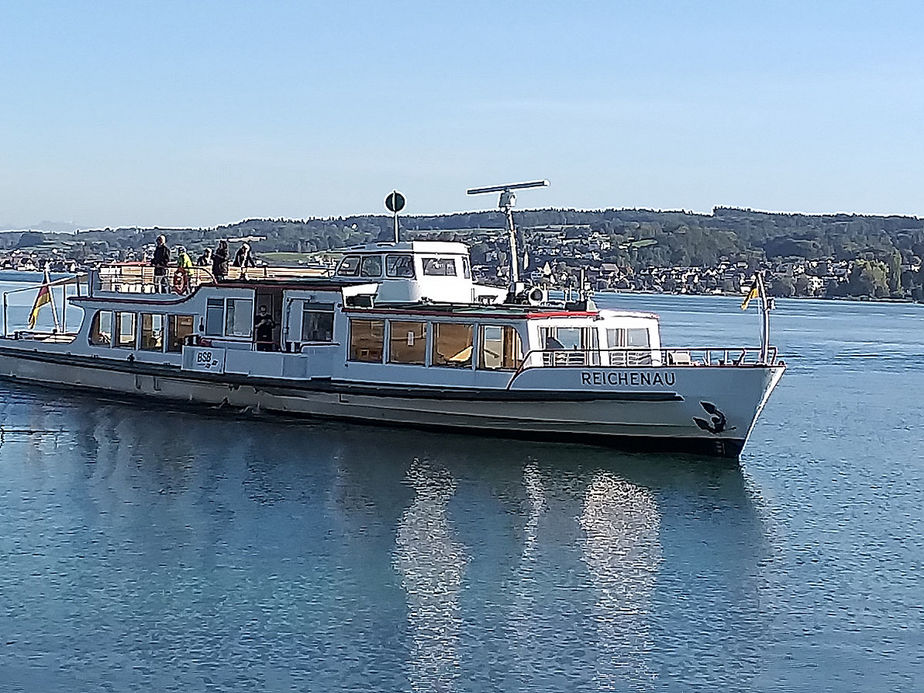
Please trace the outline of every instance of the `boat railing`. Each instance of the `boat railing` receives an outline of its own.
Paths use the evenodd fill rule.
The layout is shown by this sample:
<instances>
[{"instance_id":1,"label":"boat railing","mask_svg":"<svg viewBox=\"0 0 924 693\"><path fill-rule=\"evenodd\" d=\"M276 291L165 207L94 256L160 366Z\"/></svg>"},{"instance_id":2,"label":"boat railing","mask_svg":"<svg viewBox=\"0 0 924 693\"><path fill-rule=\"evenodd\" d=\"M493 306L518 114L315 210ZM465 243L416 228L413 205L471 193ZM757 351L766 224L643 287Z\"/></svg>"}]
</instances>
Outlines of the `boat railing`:
<instances>
[{"instance_id":1,"label":"boat railing","mask_svg":"<svg viewBox=\"0 0 924 693\"><path fill-rule=\"evenodd\" d=\"M72 343L76 338L78 333L74 331L67 332L63 332L43 330L15 330L9 335L4 336L17 340L24 340L47 343Z\"/></svg>"},{"instance_id":2,"label":"boat railing","mask_svg":"<svg viewBox=\"0 0 924 693\"><path fill-rule=\"evenodd\" d=\"M157 293L164 290L163 283L158 284L154 272L154 267L145 262L126 262L101 265L98 269L98 282L94 288L99 292L122 293ZM309 277L322 277L329 276L329 271L313 267L274 267L267 265L254 267L230 267L226 280L290 279ZM189 294L202 284L214 284L216 279L209 268L197 266L183 269L176 266L169 266L166 276L166 289L175 294Z\"/></svg>"},{"instance_id":3,"label":"boat railing","mask_svg":"<svg viewBox=\"0 0 924 693\"><path fill-rule=\"evenodd\" d=\"M762 359L760 347L686 347L657 349L643 348L579 349L535 349L528 352L516 372L532 368L577 367L669 367L740 366L774 365L777 360L777 347L769 347L766 359Z\"/></svg>"},{"instance_id":4,"label":"boat railing","mask_svg":"<svg viewBox=\"0 0 924 693\"><path fill-rule=\"evenodd\" d=\"M81 296L81 282L86 284L88 280L87 275L81 274L12 289L2 292L2 335L5 339L11 336L16 339L26 339L40 341L70 341L76 333L67 331L67 314L68 288L73 285L75 290L72 295ZM10 316L9 295L25 292L39 292L46 287L50 293L50 302L56 328L50 332L45 332L31 328L27 329L14 329L11 333L10 326ZM60 287L60 314L55 294Z\"/></svg>"}]
</instances>

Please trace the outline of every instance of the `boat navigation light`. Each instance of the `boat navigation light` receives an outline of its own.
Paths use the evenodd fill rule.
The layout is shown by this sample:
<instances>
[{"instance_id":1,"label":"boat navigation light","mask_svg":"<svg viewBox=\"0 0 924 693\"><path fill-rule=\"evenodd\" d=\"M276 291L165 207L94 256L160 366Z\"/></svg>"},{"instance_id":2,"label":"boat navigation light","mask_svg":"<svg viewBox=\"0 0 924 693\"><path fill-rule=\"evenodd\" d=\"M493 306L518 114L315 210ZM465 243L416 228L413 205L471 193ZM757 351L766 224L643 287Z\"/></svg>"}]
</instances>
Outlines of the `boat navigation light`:
<instances>
[{"instance_id":1,"label":"boat navigation light","mask_svg":"<svg viewBox=\"0 0 924 693\"><path fill-rule=\"evenodd\" d=\"M515 302L517 296L523 292L523 288L519 280L519 259L517 247L516 234L512 211L516 198L513 190L542 187L547 187L550 182L546 180L533 181L467 189L467 194L472 195L490 193L500 193L498 207L505 213L509 238L510 252L510 279L507 302Z\"/></svg>"}]
</instances>

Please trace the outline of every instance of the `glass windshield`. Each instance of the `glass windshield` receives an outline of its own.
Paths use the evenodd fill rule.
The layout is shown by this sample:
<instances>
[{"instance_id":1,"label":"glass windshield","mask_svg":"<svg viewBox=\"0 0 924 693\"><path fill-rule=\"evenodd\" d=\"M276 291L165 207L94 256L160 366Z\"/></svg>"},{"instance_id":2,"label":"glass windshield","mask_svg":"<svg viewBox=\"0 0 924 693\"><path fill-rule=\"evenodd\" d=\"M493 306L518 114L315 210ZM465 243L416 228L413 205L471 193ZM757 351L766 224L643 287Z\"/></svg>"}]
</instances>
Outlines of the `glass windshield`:
<instances>
[{"instance_id":1,"label":"glass windshield","mask_svg":"<svg viewBox=\"0 0 924 693\"><path fill-rule=\"evenodd\" d=\"M396 278L412 278L415 276L412 256L408 255L388 255L386 258L386 276Z\"/></svg>"},{"instance_id":2,"label":"glass windshield","mask_svg":"<svg viewBox=\"0 0 924 693\"><path fill-rule=\"evenodd\" d=\"M382 274L382 260L380 256L369 256L364 258L363 258L361 266L361 277L380 277Z\"/></svg>"},{"instance_id":3,"label":"glass windshield","mask_svg":"<svg viewBox=\"0 0 924 693\"><path fill-rule=\"evenodd\" d=\"M336 273L340 276L358 276L360 260L359 256L348 256L343 259Z\"/></svg>"},{"instance_id":4,"label":"glass windshield","mask_svg":"<svg viewBox=\"0 0 924 693\"><path fill-rule=\"evenodd\" d=\"M453 258L427 257L422 258L423 274L429 276L456 276L456 268Z\"/></svg>"}]
</instances>

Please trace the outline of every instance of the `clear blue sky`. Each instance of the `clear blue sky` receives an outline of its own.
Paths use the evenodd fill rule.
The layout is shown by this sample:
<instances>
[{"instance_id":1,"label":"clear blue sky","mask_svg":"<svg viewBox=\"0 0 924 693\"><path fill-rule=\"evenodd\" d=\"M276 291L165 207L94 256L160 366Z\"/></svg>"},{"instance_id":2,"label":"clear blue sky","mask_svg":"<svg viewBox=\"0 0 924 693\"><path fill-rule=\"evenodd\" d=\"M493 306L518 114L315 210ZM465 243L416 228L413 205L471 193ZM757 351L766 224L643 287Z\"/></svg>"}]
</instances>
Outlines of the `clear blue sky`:
<instances>
[{"instance_id":1,"label":"clear blue sky","mask_svg":"<svg viewBox=\"0 0 924 693\"><path fill-rule=\"evenodd\" d=\"M23 226L43 220L73 221L85 228L113 225L210 226L256 216L297 218L383 211L382 198L394 187L407 194L409 213L431 213L491 207L494 197L467 198L466 187L547 177L552 187L520 194L520 206L643 207L708 211L717 204L802 212L924 213L924 4L917 2L618 2L230 2L0 0L0 224Z\"/></svg>"}]
</instances>

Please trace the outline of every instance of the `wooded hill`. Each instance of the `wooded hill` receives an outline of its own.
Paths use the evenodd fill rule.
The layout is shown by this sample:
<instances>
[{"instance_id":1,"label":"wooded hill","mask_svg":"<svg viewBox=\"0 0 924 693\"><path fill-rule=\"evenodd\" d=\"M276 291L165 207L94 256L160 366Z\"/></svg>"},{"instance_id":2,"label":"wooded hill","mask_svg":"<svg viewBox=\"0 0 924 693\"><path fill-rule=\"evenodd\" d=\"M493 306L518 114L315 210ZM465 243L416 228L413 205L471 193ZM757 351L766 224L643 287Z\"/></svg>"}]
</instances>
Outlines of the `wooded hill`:
<instances>
[{"instance_id":1,"label":"wooded hill","mask_svg":"<svg viewBox=\"0 0 924 693\"><path fill-rule=\"evenodd\" d=\"M711 214L633 209L578 210L568 209L516 210L516 220L529 244L541 244L543 235L554 232L569 240L606 239L594 254L603 262L612 262L637 271L652 267L712 267L721 261L746 262L752 267L786 259L851 261L862 260L886 274L890 292L900 294L921 285L921 260L924 256L924 220L918 217L841 214L819 215L772 213L719 206ZM251 243L256 253L272 251L307 252L326 251L377 240L389 240L393 232L390 215L363 215L359 216L304 219L253 219L209 229L151 229L129 228L82 231L77 234L22 234L40 238L0 238L0 247L52 239L63 242L78 254L82 250L104 255L137 248L153 242L158 233L167 233L171 247L182 244L192 251L213 244L220 238L264 237ZM441 215L401 217L402 235L407 238L480 241L493 238L503 241L504 218L499 211L485 211Z\"/></svg>"}]
</instances>

